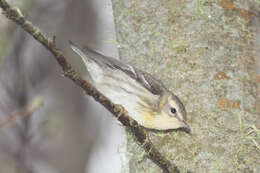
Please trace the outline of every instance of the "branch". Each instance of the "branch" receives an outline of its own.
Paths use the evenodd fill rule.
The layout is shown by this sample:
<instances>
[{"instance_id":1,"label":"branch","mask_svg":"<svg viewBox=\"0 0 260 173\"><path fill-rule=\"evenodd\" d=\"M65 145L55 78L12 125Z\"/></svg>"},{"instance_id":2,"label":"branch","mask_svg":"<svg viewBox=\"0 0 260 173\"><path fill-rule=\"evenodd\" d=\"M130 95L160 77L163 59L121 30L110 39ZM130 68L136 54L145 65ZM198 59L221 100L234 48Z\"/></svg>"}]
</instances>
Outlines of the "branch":
<instances>
[{"instance_id":1,"label":"branch","mask_svg":"<svg viewBox=\"0 0 260 173\"><path fill-rule=\"evenodd\" d=\"M170 161L164 158L151 142L146 131L140 126L139 126L137 122L130 117L128 115L127 111L120 105L113 104L112 102L81 77L77 73L67 61L63 53L56 47L55 42L55 37L49 38L42 34L39 29L38 29L30 22L26 20L21 12L18 8L14 8L9 5L5 0L0 0L0 6L3 10L5 16L19 25L28 33L32 36L44 46L47 50L51 52L63 70L64 76L70 79L77 85L83 89L88 95L92 96L95 100L101 104L108 110L125 126L129 127L132 133L133 133L140 145L146 152L149 158L163 170L163 173L179 173L178 169L175 165L170 163Z\"/></svg>"},{"instance_id":2,"label":"branch","mask_svg":"<svg viewBox=\"0 0 260 173\"><path fill-rule=\"evenodd\" d=\"M14 112L7 116L7 117L9 117L2 121L0 121L0 131L7 127L12 125L18 118L23 118L30 115L41 107L43 104L42 100L40 98L36 97L28 104L22 108Z\"/></svg>"}]
</instances>

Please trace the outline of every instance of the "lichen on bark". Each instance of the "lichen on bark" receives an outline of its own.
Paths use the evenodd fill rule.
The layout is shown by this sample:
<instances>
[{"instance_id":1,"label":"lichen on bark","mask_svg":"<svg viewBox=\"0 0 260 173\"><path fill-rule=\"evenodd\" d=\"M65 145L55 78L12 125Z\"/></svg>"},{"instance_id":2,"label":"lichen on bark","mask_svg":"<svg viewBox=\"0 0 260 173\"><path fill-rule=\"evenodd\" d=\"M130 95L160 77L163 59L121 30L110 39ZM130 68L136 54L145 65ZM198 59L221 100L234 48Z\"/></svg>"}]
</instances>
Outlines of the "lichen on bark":
<instances>
[{"instance_id":1,"label":"lichen on bark","mask_svg":"<svg viewBox=\"0 0 260 173\"><path fill-rule=\"evenodd\" d=\"M257 52L254 40L257 34L257 26L252 24L257 17L255 11L259 11L259 5L254 1L236 1L222 0L218 1L212 0L181 1L155 0L151 1L145 0L112 0L118 45L121 59L157 76L184 102L188 113L188 121L192 128L192 137L181 132L163 133L159 134L150 132L151 137L153 142L165 156L180 167L182 172L189 170L202 173L213 172L260 172L260 139L259 98L257 91L258 82L255 68ZM131 137L128 141L128 149L131 153L130 164L130 172L138 172L157 173L160 169L147 159L142 160L141 150L134 143Z\"/></svg>"}]
</instances>

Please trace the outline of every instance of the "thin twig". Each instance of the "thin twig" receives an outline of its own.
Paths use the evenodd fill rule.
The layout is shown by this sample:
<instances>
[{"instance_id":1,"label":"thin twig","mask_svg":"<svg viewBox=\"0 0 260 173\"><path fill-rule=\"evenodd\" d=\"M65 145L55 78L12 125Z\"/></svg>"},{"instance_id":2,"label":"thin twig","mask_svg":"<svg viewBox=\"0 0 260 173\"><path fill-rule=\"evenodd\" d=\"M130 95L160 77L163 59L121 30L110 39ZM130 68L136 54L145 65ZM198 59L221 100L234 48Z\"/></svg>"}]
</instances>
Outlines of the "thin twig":
<instances>
[{"instance_id":1,"label":"thin twig","mask_svg":"<svg viewBox=\"0 0 260 173\"><path fill-rule=\"evenodd\" d=\"M81 77L80 77L68 62L63 53L56 47L54 39L49 38L42 34L39 29L38 29L30 22L26 20L21 12L18 8L14 8L9 5L5 0L0 0L0 6L3 10L5 16L19 25L27 32L31 35L38 41L48 50L54 55L54 57L58 62L62 69L65 76L73 81L77 85L81 87L88 95L92 96L95 100L101 104L108 110L125 126L129 127L136 138L140 145L146 152L149 158L163 170L163 173L179 173L179 172L175 164L172 163L163 156L160 153L154 146L151 142L146 131L140 126L139 126L137 122L130 117L129 117L127 112L122 106L114 104L107 98Z\"/></svg>"},{"instance_id":2,"label":"thin twig","mask_svg":"<svg viewBox=\"0 0 260 173\"><path fill-rule=\"evenodd\" d=\"M10 126L16 121L20 118L23 118L29 115L30 115L41 107L43 104L42 100L41 100L38 98L34 98L31 102L22 108L14 112L7 116L7 117L9 117L4 120L0 121L0 133L1 131L1 130L5 129Z\"/></svg>"}]
</instances>

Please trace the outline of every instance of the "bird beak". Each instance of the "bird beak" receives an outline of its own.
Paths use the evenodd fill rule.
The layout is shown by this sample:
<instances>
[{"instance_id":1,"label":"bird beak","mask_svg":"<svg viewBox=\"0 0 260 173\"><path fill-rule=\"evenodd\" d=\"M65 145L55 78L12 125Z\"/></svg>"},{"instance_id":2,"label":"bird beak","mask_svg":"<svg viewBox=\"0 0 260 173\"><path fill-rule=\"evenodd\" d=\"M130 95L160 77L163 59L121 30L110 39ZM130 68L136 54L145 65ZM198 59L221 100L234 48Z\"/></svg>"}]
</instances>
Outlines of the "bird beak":
<instances>
[{"instance_id":1,"label":"bird beak","mask_svg":"<svg viewBox=\"0 0 260 173\"><path fill-rule=\"evenodd\" d=\"M184 121L183 120L184 126L181 128L180 129L189 134L191 134L191 129L189 125Z\"/></svg>"}]
</instances>

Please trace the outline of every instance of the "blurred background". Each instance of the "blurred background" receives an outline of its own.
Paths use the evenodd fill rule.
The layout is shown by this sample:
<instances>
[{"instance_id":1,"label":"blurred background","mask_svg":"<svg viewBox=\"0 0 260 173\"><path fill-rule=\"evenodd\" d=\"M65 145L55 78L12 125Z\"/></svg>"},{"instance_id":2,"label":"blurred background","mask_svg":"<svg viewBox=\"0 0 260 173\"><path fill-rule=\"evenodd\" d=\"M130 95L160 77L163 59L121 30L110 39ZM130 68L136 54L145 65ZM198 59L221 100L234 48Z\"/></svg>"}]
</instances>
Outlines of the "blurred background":
<instances>
[{"instance_id":1,"label":"blurred background","mask_svg":"<svg viewBox=\"0 0 260 173\"><path fill-rule=\"evenodd\" d=\"M124 136L123 129L105 109L83 93L83 91L61 75L61 69L50 53L41 45L19 27L4 17L1 12L0 17L0 60L1 64L0 73L0 173L69 173L73 172L78 173L120 172L124 157ZM28 19L44 33L50 37L54 35L57 37L56 43L59 48L64 51L69 60L83 76L86 72L81 61L69 48L68 39L80 45L87 45L110 56L118 57L116 44L112 8L110 0L18 0L20 1L10 0L9 3L20 8ZM23 118L14 118L18 121L8 121L10 116L23 116Z\"/></svg>"}]
</instances>

